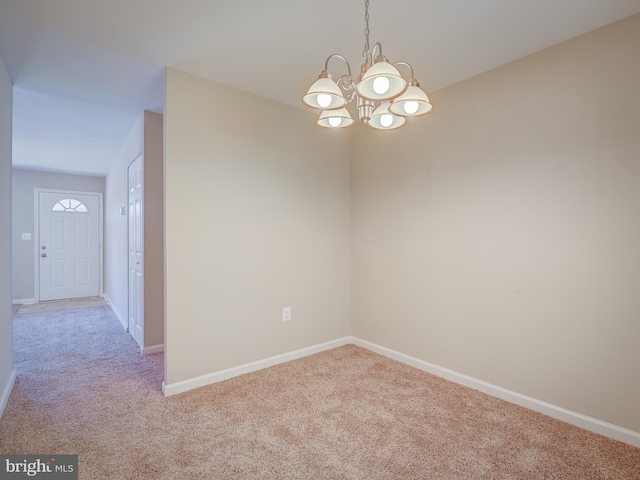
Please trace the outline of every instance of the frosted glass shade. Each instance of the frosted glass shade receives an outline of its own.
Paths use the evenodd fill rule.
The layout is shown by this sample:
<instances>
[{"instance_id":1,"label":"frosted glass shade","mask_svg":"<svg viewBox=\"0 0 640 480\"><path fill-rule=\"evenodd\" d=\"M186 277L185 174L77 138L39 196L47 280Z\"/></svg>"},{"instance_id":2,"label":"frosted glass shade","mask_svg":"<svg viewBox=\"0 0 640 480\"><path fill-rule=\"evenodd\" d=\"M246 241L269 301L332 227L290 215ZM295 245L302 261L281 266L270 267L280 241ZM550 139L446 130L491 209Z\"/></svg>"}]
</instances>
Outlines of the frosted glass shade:
<instances>
[{"instance_id":1,"label":"frosted glass shade","mask_svg":"<svg viewBox=\"0 0 640 480\"><path fill-rule=\"evenodd\" d=\"M395 99L389 109L393 114L404 116L417 116L429 113L433 110L433 106L430 102L426 94L417 86L410 85L403 94Z\"/></svg>"},{"instance_id":2,"label":"frosted glass shade","mask_svg":"<svg viewBox=\"0 0 640 480\"><path fill-rule=\"evenodd\" d=\"M357 86L357 92L360 96L370 100L377 101L388 100L399 95L405 90L407 82L400 74L394 66L385 61L381 61L371 66L367 71L360 82ZM374 82L381 77L385 77L389 80L389 85L387 90L380 93L376 92L377 84L374 90Z\"/></svg>"},{"instance_id":3,"label":"frosted glass shade","mask_svg":"<svg viewBox=\"0 0 640 480\"><path fill-rule=\"evenodd\" d=\"M313 83L306 94L303 98L303 102L309 106L314 108L327 109L337 109L345 106L347 102L337 84L330 79L331 78L320 78ZM330 99L329 103L326 102Z\"/></svg>"},{"instance_id":4,"label":"frosted glass shade","mask_svg":"<svg viewBox=\"0 0 640 480\"><path fill-rule=\"evenodd\" d=\"M375 109L368 123L372 128L387 130L398 128L402 126L407 121L404 117L396 115L389 111L390 102L383 103Z\"/></svg>"},{"instance_id":5,"label":"frosted glass shade","mask_svg":"<svg viewBox=\"0 0 640 480\"><path fill-rule=\"evenodd\" d=\"M318 125L329 128L341 128L346 127L354 123L354 121L346 108L341 108L334 110L326 110L322 112L317 122Z\"/></svg>"}]
</instances>

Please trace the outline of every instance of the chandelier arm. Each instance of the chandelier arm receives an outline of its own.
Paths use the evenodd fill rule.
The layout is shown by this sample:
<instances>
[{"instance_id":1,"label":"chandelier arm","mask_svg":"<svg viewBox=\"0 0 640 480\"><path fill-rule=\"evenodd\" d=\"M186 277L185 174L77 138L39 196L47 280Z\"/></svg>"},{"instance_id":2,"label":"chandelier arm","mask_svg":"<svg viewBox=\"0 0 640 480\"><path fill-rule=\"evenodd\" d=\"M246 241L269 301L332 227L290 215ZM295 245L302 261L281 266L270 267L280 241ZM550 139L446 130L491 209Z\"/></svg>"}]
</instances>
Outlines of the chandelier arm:
<instances>
[{"instance_id":1,"label":"chandelier arm","mask_svg":"<svg viewBox=\"0 0 640 480\"><path fill-rule=\"evenodd\" d=\"M415 77L413 67L407 62L403 61L399 61L392 64L394 66L401 65L405 66L409 68L411 73L411 78L410 83L411 85L415 84Z\"/></svg>"},{"instance_id":2,"label":"chandelier arm","mask_svg":"<svg viewBox=\"0 0 640 480\"><path fill-rule=\"evenodd\" d=\"M324 70L328 72L328 67L329 61L333 58L338 58L342 60L346 64L349 78L353 77L352 76L350 65L348 61L347 61L345 57L339 54L331 54L327 59L325 63L325 67Z\"/></svg>"},{"instance_id":3,"label":"chandelier arm","mask_svg":"<svg viewBox=\"0 0 640 480\"><path fill-rule=\"evenodd\" d=\"M376 47L378 50L378 56L383 56L382 51L382 47L380 42L376 42L372 50L371 57L374 62L377 57L375 55Z\"/></svg>"}]
</instances>

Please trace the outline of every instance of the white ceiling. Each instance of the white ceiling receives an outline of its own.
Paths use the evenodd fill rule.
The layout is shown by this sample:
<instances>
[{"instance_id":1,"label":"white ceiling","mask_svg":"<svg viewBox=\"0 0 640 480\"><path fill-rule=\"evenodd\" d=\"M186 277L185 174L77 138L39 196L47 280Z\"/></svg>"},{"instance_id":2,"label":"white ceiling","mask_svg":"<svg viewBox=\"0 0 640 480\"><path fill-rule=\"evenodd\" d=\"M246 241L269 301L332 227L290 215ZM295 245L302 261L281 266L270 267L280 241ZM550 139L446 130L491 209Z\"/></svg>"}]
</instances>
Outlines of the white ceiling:
<instances>
[{"instance_id":1,"label":"white ceiling","mask_svg":"<svg viewBox=\"0 0 640 480\"><path fill-rule=\"evenodd\" d=\"M131 128L143 110L163 112L164 66L173 67L301 108L300 98L322 69L326 57L334 52L344 54L357 74L364 42L364 6L361 0L13 0L0 0L0 48L14 85L14 167L104 175ZM640 0L370 0L371 43L380 42L391 61L410 61L423 88L429 93L531 53L628 16L640 12Z\"/></svg>"}]
</instances>

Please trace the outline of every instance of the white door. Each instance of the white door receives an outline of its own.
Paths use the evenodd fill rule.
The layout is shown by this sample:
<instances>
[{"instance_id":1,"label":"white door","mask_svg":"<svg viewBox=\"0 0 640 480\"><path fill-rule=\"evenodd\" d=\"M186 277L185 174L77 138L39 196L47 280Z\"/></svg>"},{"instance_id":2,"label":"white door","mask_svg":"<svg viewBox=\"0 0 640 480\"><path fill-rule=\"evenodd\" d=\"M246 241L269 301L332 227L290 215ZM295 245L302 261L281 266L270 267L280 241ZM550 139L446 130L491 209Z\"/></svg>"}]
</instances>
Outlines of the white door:
<instances>
[{"instance_id":1,"label":"white door","mask_svg":"<svg viewBox=\"0 0 640 480\"><path fill-rule=\"evenodd\" d=\"M128 324L129 331L138 344L142 347L143 343L144 328L143 289L144 285L143 254L143 186L142 159L139 155L128 168L128 185L129 197L128 201L129 207L128 213L129 227L128 231L129 243L128 249L129 253L129 303Z\"/></svg>"},{"instance_id":2,"label":"white door","mask_svg":"<svg viewBox=\"0 0 640 480\"><path fill-rule=\"evenodd\" d=\"M95 296L99 296L99 277L100 271L99 262L100 242L99 238L100 200L99 195L38 191L39 237L39 297L41 301L48 300Z\"/></svg>"}]
</instances>

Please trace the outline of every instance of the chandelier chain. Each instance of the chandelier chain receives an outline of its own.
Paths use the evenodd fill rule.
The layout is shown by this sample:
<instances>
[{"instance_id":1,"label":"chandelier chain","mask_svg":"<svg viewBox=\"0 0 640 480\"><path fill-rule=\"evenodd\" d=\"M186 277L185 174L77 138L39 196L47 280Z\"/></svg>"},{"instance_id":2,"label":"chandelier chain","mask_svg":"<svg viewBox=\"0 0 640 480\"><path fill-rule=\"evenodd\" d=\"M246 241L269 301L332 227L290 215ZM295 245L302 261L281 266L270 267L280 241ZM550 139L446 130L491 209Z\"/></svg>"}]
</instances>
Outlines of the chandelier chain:
<instances>
[{"instance_id":1,"label":"chandelier chain","mask_svg":"<svg viewBox=\"0 0 640 480\"><path fill-rule=\"evenodd\" d=\"M365 13L364 17L365 21L365 42L364 49L362 53L363 57L367 63L370 61L370 56L369 31L369 0L365 0L364 4L365 6Z\"/></svg>"}]
</instances>

